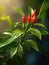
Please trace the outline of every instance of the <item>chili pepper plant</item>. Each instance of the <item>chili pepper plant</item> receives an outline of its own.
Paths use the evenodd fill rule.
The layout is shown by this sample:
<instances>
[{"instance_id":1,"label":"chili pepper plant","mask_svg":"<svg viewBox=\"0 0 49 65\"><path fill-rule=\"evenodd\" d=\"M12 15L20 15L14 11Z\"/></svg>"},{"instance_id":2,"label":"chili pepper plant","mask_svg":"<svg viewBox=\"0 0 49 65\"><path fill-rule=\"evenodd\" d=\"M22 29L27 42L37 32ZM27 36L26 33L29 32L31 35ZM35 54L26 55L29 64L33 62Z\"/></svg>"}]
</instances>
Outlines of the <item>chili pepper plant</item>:
<instances>
[{"instance_id":1,"label":"chili pepper plant","mask_svg":"<svg viewBox=\"0 0 49 65\"><path fill-rule=\"evenodd\" d=\"M13 22L12 21L10 17L11 16L7 16L5 15L1 17L0 16L0 20L7 20L9 23L10 29L5 31L1 34L0 35L0 53L4 56L0 56L2 58L6 58L6 59L6 63L8 60L7 59L9 59L13 58L11 59L16 58L17 58L16 62L17 60L17 65L21 65L21 62L20 62L22 59L23 57L24 59L24 51L27 50L28 50L29 53L31 48L35 50L36 51L40 52L41 49L43 53L43 49L36 39L41 40L43 35L48 35L49 33L47 32L47 28L46 27L43 23L39 21L38 23L38 21L41 11L41 9L39 15L37 15L37 13L36 9L32 9L31 7L28 7L28 12L27 17L22 10L18 8L15 8L14 6L14 8L16 11L17 12L21 15L21 20L15 23ZM20 61L19 62L18 59L19 58ZM8 52L10 53L7 53ZM45 52L44 53L45 55Z\"/></svg>"}]
</instances>

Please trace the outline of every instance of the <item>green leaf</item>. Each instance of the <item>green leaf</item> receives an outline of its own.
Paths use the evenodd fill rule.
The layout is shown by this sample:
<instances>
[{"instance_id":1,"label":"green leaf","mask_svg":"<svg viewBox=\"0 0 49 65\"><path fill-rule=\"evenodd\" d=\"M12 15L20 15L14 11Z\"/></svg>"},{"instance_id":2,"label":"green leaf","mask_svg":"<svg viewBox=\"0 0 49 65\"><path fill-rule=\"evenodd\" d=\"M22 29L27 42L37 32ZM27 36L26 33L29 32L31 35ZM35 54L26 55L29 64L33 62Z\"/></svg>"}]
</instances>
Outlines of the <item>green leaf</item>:
<instances>
[{"instance_id":1,"label":"green leaf","mask_svg":"<svg viewBox=\"0 0 49 65\"><path fill-rule=\"evenodd\" d=\"M23 55L23 49L22 45L19 44L18 47L18 54L21 58Z\"/></svg>"},{"instance_id":2,"label":"green leaf","mask_svg":"<svg viewBox=\"0 0 49 65\"><path fill-rule=\"evenodd\" d=\"M20 22L16 22L14 25L14 27L20 26L22 23Z\"/></svg>"},{"instance_id":3,"label":"green leaf","mask_svg":"<svg viewBox=\"0 0 49 65\"><path fill-rule=\"evenodd\" d=\"M46 30L42 29L40 31L42 35L49 35L49 34Z\"/></svg>"},{"instance_id":4,"label":"green leaf","mask_svg":"<svg viewBox=\"0 0 49 65\"><path fill-rule=\"evenodd\" d=\"M29 45L30 46L37 51L39 51L37 43L33 40L28 40L26 41Z\"/></svg>"},{"instance_id":5,"label":"green leaf","mask_svg":"<svg viewBox=\"0 0 49 65\"><path fill-rule=\"evenodd\" d=\"M0 37L0 42L2 42L4 38L1 36Z\"/></svg>"},{"instance_id":6,"label":"green leaf","mask_svg":"<svg viewBox=\"0 0 49 65\"><path fill-rule=\"evenodd\" d=\"M36 23L33 25L37 26L42 27L46 29L47 29L46 26L40 23Z\"/></svg>"},{"instance_id":7,"label":"green leaf","mask_svg":"<svg viewBox=\"0 0 49 65\"><path fill-rule=\"evenodd\" d=\"M11 38L9 38L2 43L0 43L0 48L1 48L10 44L16 39L24 33L23 31L19 30L15 30L12 34Z\"/></svg>"},{"instance_id":8,"label":"green leaf","mask_svg":"<svg viewBox=\"0 0 49 65\"><path fill-rule=\"evenodd\" d=\"M41 41L41 33L38 29L34 28L29 28L29 30L27 31L30 31L33 35L37 36Z\"/></svg>"},{"instance_id":9,"label":"green leaf","mask_svg":"<svg viewBox=\"0 0 49 65\"><path fill-rule=\"evenodd\" d=\"M25 23L22 24L22 29L25 30Z\"/></svg>"},{"instance_id":10,"label":"green leaf","mask_svg":"<svg viewBox=\"0 0 49 65\"><path fill-rule=\"evenodd\" d=\"M13 47L15 48L11 48L10 52L10 56L13 57L17 52L17 47Z\"/></svg>"},{"instance_id":11,"label":"green leaf","mask_svg":"<svg viewBox=\"0 0 49 65\"><path fill-rule=\"evenodd\" d=\"M22 44L24 48L28 50L30 53L30 46L25 42Z\"/></svg>"},{"instance_id":12,"label":"green leaf","mask_svg":"<svg viewBox=\"0 0 49 65\"><path fill-rule=\"evenodd\" d=\"M43 15L43 12L44 14L49 7L49 0L44 0L40 9L38 17L41 17L39 16Z\"/></svg>"},{"instance_id":13,"label":"green leaf","mask_svg":"<svg viewBox=\"0 0 49 65\"><path fill-rule=\"evenodd\" d=\"M25 30L27 31L31 26L31 24L27 22L25 25Z\"/></svg>"},{"instance_id":14,"label":"green leaf","mask_svg":"<svg viewBox=\"0 0 49 65\"><path fill-rule=\"evenodd\" d=\"M17 8L14 7L15 10L22 16L24 16L25 15L21 9Z\"/></svg>"},{"instance_id":15,"label":"green leaf","mask_svg":"<svg viewBox=\"0 0 49 65\"><path fill-rule=\"evenodd\" d=\"M11 37L12 33L8 32L3 32L4 35L10 35Z\"/></svg>"},{"instance_id":16,"label":"green leaf","mask_svg":"<svg viewBox=\"0 0 49 65\"><path fill-rule=\"evenodd\" d=\"M30 7L28 7L28 12L31 16L33 12L33 9Z\"/></svg>"}]
</instances>

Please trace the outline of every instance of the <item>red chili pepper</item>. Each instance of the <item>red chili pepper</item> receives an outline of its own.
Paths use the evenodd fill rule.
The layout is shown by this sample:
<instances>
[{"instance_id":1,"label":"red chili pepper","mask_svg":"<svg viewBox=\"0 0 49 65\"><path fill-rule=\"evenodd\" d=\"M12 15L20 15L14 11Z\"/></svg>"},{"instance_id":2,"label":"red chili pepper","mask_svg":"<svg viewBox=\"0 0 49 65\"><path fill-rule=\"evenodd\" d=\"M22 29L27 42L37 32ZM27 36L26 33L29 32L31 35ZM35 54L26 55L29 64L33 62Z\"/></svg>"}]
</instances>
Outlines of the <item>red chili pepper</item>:
<instances>
[{"instance_id":1,"label":"red chili pepper","mask_svg":"<svg viewBox=\"0 0 49 65\"><path fill-rule=\"evenodd\" d=\"M36 17L35 14L32 18L31 16L31 22L34 23L36 22Z\"/></svg>"},{"instance_id":2,"label":"red chili pepper","mask_svg":"<svg viewBox=\"0 0 49 65\"><path fill-rule=\"evenodd\" d=\"M35 14L36 16L36 10L35 8L32 14L32 18Z\"/></svg>"},{"instance_id":3,"label":"red chili pepper","mask_svg":"<svg viewBox=\"0 0 49 65\"><path fill-rule=\"evenodd\" d=\"M22 21L24 24L26 20L26 16L22 16Z\"/></svg>"},{"instance_id":4,"label":"red chili pepper","mask_svg":"<svg viewBox=\"0 0 49 65\"><path fill-rule=\"evenodd\" d=\"M28 23L31 23L31 17L28 13L28 17L27 20L28 18Z\"/></svg>"}]
</instances>

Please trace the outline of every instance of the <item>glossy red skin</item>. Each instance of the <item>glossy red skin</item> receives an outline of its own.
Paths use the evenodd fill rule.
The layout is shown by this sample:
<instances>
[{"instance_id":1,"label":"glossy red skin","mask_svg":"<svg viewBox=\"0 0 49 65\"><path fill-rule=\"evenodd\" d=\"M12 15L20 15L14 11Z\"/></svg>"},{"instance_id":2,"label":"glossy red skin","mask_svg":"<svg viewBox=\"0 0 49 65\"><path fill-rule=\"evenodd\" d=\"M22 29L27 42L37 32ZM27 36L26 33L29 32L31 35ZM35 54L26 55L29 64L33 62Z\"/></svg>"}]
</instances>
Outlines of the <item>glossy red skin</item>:
<instances>
[{"instance_id":1,"label":"glossy red skin","mask_svg":"<svg viewBox=\"0 0 49 65\"><path fill-rule=\"evenodd\" d=\"M35 14L36 16L36 10L35 8L32 14L32 18Z\"/></svg>"},{"instance_id":2,"label":"glossy red skin","mask_svg":"<svg viewBox=\"0 0 49 65\"><path fill-rule=\"evenodd\" d=\"M31 17L28 13L28 19L27 17L28 23L31 23Z\"/></svg>"},{"instance_id":3,"label":"glossy red skin","mask_svg":"<svg viewBox=\"0 0 49 65\"><path fill-rule=\"evenodd\" d=\"M22 16L22 23L25 23L26 19L26 16Z\"/></svg>"},{"instance_id":4,"label":"glossy red skin","mask_svg":"<svg viewBox=\"0 0 49 65\"><path fill-rule=\"evenodd\" d=\"M32 18L31 16L31 22L34 23L36 22L36 17L35 14Z\"/></svg>"}]
</instances>

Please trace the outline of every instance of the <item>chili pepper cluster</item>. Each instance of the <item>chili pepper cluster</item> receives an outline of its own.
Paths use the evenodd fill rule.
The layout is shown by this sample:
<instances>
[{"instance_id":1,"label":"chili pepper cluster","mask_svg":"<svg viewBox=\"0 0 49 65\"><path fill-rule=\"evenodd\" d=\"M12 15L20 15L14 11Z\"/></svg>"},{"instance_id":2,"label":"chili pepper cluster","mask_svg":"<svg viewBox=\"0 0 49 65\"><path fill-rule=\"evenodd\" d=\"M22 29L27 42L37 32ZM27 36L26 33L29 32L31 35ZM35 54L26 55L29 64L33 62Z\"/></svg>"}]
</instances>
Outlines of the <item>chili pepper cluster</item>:
<instances>
[{"instance_id":1,"label":"chili pepper cluster","mask_svg":"<svg viewBox=\"0 0 49 65\"><path fill-rule=\"evenodd\" d=\"M28 22L29 23L35 23L36 21L36 8L32 13L32 15L28 14L27 18L25 17L27 16L22 16L22 23L25 23L27 19Z\"/></svg>"}]
</instances>

